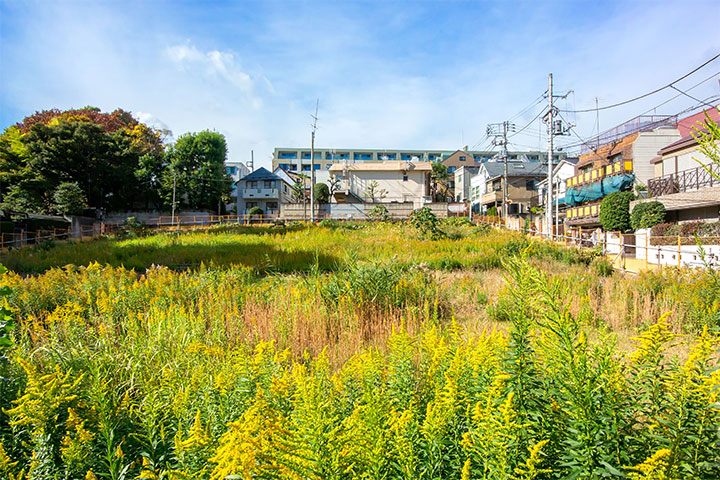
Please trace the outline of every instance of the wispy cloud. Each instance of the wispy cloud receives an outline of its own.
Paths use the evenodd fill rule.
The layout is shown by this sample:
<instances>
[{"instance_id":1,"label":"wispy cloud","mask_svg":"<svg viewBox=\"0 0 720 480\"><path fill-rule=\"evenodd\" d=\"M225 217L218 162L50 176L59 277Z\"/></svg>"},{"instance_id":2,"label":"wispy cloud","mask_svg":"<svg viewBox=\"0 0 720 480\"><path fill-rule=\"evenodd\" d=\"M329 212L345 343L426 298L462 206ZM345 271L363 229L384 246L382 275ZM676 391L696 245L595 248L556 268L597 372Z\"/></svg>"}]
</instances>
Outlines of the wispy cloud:
<instances>
[{"instance_id":1,"label":"wispy cloud","mask_svg":"<svg viewBox=\"0 0 720 480\"><path fill-rule=\"evenodd\" d=\"M720 50L720 5L717 1L673 2L588 2L566 1L506 3L500 2L212 2L208 3L124 2L0 2L0 128L11 124L37 109L95 105L105 110L123 107L155 125L168 127L176 136L188 131L212 129L227 135L231 159L247 159L252 148L261 165L267 165L274 146L309 145L310 114L320 97L320 128L316 143L322 147L457 148L464 143L473 145L483 140L486 124L510 119L545 91L548 72L554 72L557 91L575 90L560 106L592 106L596 95L609 104L648 91L692 69ZM641 102L601 113L600 125L608 128L673 96L664 93ZM514 138L518 147L544 145L537 125ZM581 135L593 134L595 115L573 116ZM717 82L708 82L692 92L701 98L719 92ZM544 105L539 104L513 119L521 126L533 118ZM678 111L691 103L686 97L667 104L661 113ZM720 61L702 74L720 70ZM700 76L682 84L692 85Z\"/></svg>"}]
</instances>

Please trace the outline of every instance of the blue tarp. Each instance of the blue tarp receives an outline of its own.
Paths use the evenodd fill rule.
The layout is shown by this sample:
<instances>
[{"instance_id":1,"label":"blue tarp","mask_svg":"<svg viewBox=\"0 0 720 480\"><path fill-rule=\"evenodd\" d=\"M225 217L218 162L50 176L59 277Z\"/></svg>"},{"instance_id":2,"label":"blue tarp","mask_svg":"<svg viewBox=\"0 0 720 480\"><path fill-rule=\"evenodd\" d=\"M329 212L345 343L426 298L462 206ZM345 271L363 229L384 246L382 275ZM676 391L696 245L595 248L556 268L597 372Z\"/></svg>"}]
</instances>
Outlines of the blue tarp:
<instances>
[{"instance_id":1,"label":"blue tarp","mask_svg":"<svg viewBox=\"0 0 720 480\"><path fill-rule=\"evenodd\" d=\"M601 181L586 185L568 188L565 197L565 203L569 206L575 206L587 202L599 199L611 193L627 190L633 183L635 178L634 174L623 174L605 178Z\"/></svg>"}]
</instances>

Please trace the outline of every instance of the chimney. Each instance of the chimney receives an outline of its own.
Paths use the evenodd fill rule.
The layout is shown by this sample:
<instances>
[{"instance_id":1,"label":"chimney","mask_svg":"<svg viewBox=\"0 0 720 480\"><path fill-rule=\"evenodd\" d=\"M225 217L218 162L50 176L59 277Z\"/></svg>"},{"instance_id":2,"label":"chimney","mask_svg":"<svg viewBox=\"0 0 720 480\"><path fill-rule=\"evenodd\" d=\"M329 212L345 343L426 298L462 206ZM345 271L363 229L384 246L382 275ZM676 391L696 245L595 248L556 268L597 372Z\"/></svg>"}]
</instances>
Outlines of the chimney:
<instances>
[{"instance_id":1,"label":"chimney","mask_svg":"<svg viewBox=\"0 0 720 480\"><path fill-rule=\"evenodd\" d=\"M468 152L469 147L468 145L464 145L462 148L463 151Z\"/></svg>"}]
</instances>

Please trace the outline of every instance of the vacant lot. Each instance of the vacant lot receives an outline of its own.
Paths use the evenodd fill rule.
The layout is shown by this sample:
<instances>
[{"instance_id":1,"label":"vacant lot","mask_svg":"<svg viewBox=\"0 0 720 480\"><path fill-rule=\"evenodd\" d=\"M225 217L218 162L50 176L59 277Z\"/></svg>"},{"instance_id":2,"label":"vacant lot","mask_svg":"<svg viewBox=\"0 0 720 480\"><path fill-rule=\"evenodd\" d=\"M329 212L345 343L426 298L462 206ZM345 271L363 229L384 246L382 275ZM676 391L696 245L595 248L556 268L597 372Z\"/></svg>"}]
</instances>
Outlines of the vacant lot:
<instances>
[{"instance_id":1,"label":"vacant lot","mask_svg":"<svg viewBox=\"0 0 720 480\"><path fill-rule=\"evenodd\" d=\"M635 277L613 276L596 252L569 250L515 234L455 223L441 224L442 234L427 238L406 225L381 224L245 228L235 227L121 240L109 239L12 251L0 256L11 271L1 277L16 326L0 367L0 478L293 478L423 479L444 478L715 478L719 475L717 333L720 311L720 279L708 273L671 270Z\"/></svg>"}]
</instances>

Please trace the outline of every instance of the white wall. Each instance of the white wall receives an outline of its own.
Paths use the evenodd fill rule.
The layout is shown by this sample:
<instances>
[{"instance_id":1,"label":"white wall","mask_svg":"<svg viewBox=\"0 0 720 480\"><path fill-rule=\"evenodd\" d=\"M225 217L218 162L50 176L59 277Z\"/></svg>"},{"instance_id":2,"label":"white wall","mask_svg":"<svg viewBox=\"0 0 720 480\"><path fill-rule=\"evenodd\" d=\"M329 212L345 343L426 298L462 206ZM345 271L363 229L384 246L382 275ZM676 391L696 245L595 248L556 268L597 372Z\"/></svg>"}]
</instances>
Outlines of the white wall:
<instances>
[{"instance_id":1,"label":"white wall","mask_svg":"<svg viewBox=\"0 0 720 480\"><path fill-rule=\"evenodd\" d=\"M416 171L410 170L406 172L408 180L403 182L403 171L371 171L349 170L347 174L347 188L365 201L372 201L367 194L367 188L372 181L377 181L377 190L384 190L388 193L382 200L376 196L376 202L381 202L385 203L394 202L404 202L408 201L413 202L416 208L422 205L422 199L425 194L425 177L428 172L424 171Z\"/></svg>"},{"instance_id":2,"label":"white wall","mask_svg":"<svg viewBox=\"0 0 720 480\"><path fill-rule=\"evenodd\" d=\"M648 132L640 132L632 147L633 163L633 171L638 182L647 185L648 181L655 176L654 165L649 162L653 159L658 156L657 152L662 148L682 138L676 128L662 128Z\"/></svg>"},{"instance_id":3,"label":"white wall","mask_svg":"<svg viewBox=\"0 0 720 480\"><path fill-rule=\"evenodd\" d=\"M713 161L703 153L697 149L697 146L693 146L664 156L662 162L662 173L658 176L662 176L676 173L691 169L702 168L702 166L695 159L699 160L703 163L707 164ZM677 171L676 168L676 158L677 160Z\"/></svg>"}]
</instances>

